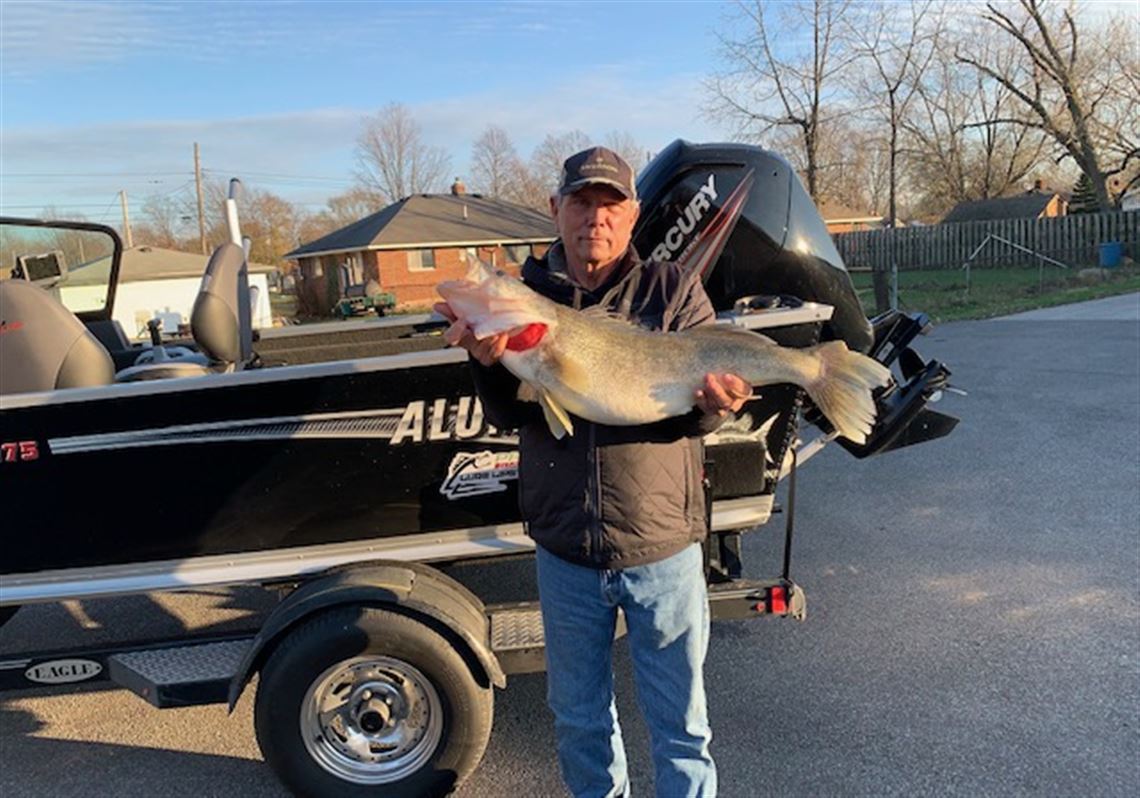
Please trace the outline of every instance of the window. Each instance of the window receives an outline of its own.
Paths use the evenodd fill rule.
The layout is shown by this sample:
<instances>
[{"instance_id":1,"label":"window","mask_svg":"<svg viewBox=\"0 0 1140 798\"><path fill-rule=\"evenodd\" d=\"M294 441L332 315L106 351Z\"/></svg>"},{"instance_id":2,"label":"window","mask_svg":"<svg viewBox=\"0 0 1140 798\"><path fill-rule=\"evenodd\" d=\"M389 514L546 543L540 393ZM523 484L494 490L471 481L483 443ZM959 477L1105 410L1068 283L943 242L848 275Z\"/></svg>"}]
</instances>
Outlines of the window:
<instances>
[{"instance_id":1,"label":"window","mask_svg":"<svg viewBox=\"0 0 1140 798\"><path fill-rule=\"evenodd\" d=\"M361 253L357 252L347 255L344 262L345 272L347 279L346 285L356 285L363 282L363 273Z\"/></svg>"},{"instance_id":2,"label":"window","mask_svg":"<svg viewBox=\"0 0 1140 798\"><path fill-rule=\"evenodd\" d=\"M411 271L418 271L433 270L436 268L434 250L428 249L407 251L407 257L408 269Z\"/></svg>"}]
</instances>

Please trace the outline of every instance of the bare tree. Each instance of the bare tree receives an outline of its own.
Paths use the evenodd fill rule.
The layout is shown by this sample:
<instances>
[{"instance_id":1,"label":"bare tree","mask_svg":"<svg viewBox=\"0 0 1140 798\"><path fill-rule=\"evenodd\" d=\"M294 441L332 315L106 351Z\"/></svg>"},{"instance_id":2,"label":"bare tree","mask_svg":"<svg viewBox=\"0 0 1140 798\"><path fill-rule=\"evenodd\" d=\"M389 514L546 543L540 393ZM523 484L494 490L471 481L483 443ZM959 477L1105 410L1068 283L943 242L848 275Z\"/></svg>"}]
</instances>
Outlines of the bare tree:
<instances>
[{"instance_id":1,"label":"bare tree","mask_svg":"<svg viewBox=\"0 0 1140 798\"><path fill-rule=\"evenodd\" d=\"M606 134L604 145L618 154L631 165L635 173L640 171L648 162L648 150L643 146L627 131L614 130Z\"/></svg>"},{"instance_id":2,"label":"bare tree","mask_svg":"<svg viewBox=\"0 0 1140 798\"><path fill-rule=\"evenodd\" d=\"M1010 125L1032 127L1045 132L1060 151L1059 159L1071 158L1091 181L1101 210L1113 208L1105 179L1128 168L1130 160L1140 158L1140 152L1121 140L1120 132L1104 121L1098 106L1126 91L1127 82L1136 78L1113 73L1114 47L1131 45L1126 41L1107 34L1098 36L1079 26L1072 7L1064 8L1037 0L1018 0L1020 12L1007 14L1007 7L988 3L983 18L1018 44L1024 57L1018 69L1005 73L969 46L963 46L956 57L1006 88L1030 112L1023 117L1010 115L974 123L981 126ZM1115 145L1122 151L1115 159L1111 153Z\"/></svg>"},{"instance_id":3,"label":"bare tree","mask_svg":"<svg viewBox=\"0 0 1140 798\"><path fill-rule=\"evenodd\" d=\"M861 124L853 117L830 120L820 140L817 155L817 168L819 172L819 196L816 201L837 203L854 211L869 212L885 215L888 198L888 167L886 155L887 148L881 132ZM788 149L792 156L789 160L799 173L803 173L802 155L797 154L796 149Z\"/></svg>"},{"instance_id":4,"label":"bare tree","mask_svg":"<svg viewBox=\"0 0 1140 798\"><path fill-rule=\"evenodd\" d=\"M868 68L857 83L857 92L867 100L866 105L874 110L873 117L886 128L885 140L887 149L888 173L888 223L893 228L897 219L898 164L900 149L900 133L911 102L926 70L934 56L937 31L940 21L932 11L932 0L923 0L906 5L907 16L903 17L900 6L894 4L859 7L858 13L847 16L844 28L852 43L852 54Z\"/></svg>"},{"instance_id":5,"label":"bare tree","mask_svg":"<svg viewBox=\"0 0 1140 798\"><path fill-rule=\"evenodd\" d=\"M361 186L356 186L327 200L326 208L316 213L299 213L294 232L293 247L316 240L328 234L360 220L380 210L388 204L378 192Z\"/></svg>"},{"instance_id":6,"label":"bare tree","mask_svg":"<svg viewBox=\"0 0 1140 798\"><path fill-rule=\"evenodd\" d=\"M564 163L569 156L589 147L591 143L590 138L580 130L574 130L560 135L548 134L536 148L531 159L531 172L536 183L541 186L548 196L556 186Z\"/></svg>"},{"instance_id":7,"label":"bare tree","mask_svg":"<svg viewBox=\"0 0 1140 798\"><path fill-rule=\"evenodd\" d=\"M438 191L451 171L449 158L443 149L427 145L423 140L421 130L406 107L392 102L375 116L364 120L362 131L357 140L358 179L364 186L377 192L390 202L418 193Z\"/></svg>"},{"instance_id":8,"label":"bare tree","mask_svg":"<svg viewBox=\"0 0 1140 798\"><path fill-rule=\"evenodd\" d=\"M356 186L327 200L328 212L335 229L346 226L380 210L387 205L383 196L377 192L362 186Z\"/></svg>"},{"instance_id":9,"label":"bare tree","mask_svg":"<svg viewBox=\"0 0 1140 798\"><path fill-rule=\"evenodd\" d=\"M471 171L476 188L491 197L504 198L511 193L521 165L515 148L508 134L503 128L490 124L473 145Z\"/></svg>"},{"instance_id":10,"label":"bare tree","mask_svg":"<svg viewBox=\"0 0 1140 798\"><path fill-rule=\"evenodd\" d=\"M839 34L841 22L850 9L850 0L799 0L777 4L754 0L738 5L749 32L742 37L720 36L721 53L730 66L726 71L713 77L707 84L712 96L710 111L735 123L738 136L759 141L776 129L786 127L794 129L803 158L803 175L813 200L820 194L818 154L821 146L821 135L828 119L844 113L838 74L849 64L851 56ZM788 48L779 44L770 31L772 15L777 15L779 30L807 32L811 43L802 48Z\"/></svg>"},{"instance_id":11,"label":"bare tree","mask_svg":"<svg viewBox=\"0 0 1140 798\"><path fill-rule=\"evenodd\" d=\"M970 124L978 120L990 121L1011 116L1025 116L1025 110L1004 85L975 70L962 70L955 54L965 40L1003 73L1012 73L1021 55L990 26L967 22L963 25L939 30L934 60L918 86L911 113L904 119L909 174L916 185L922 186L922 205L929 220L939 218L959 202L1001 196L1024 184L1028 176L1039 171L1047 137L1042 131L1029 125Z\"/></svg>"},{"instance_id":12,"label":"bare tree","mask_svg":"<svg viewBox=\"0 0 1140 798\"><path fill-rule=\"evenodd\" d=\"M553 185L539 178L533 168L519 159L514 165L514 169L508 183L508 190L503 198L509 201L545 213L549 210L549 198L553 189Z\"/></svg>"},{"instance_id":13,"label":"bare tree","mask_svg":"<svg viewBox=\"0 0 1140 798\"><path fill-rule=\"evenodd\" d=\"M186 214L183 201L170 194L153 194L145 197L142 208L142 223L134 225L133 236L139 242L159 247L177 249L180 244L180 231L184 227L183 218Z\"/></svg>"}]
</instances>

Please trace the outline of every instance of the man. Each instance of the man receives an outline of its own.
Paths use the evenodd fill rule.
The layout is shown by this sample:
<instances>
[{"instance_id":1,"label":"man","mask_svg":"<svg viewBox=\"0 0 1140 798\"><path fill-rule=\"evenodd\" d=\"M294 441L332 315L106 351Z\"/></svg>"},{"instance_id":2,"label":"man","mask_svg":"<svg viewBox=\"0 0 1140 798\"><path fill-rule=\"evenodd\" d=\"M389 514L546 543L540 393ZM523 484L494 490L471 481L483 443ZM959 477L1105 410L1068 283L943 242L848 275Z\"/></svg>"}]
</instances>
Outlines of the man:
<instances>
[{"instance_id":1,"label":"man","mask_svg":"<svg viewBox=\"0 0 1140 798\"><path fill-rule=\"evenodd\" d=\"M700 541L706 535L700 437L741 407L751 388L734 375L707 375L690 415L641 426L611 427L573 418L574 434L558 441L533 407L516 400L519 381L497 363L509 342L506 333L479 341L458 322L446 332L447 342L465 347L472 355L476 386L489 419L500 428L520 430L520 502L529 533L537 543L537 572L546 643L548 700L555 717L559 758L565 782L578 798L629 795L625 755L613 697L611 652L618 607L625 615L640 705L651 735L657 795L669 798L716 795L716 770L707 748L710 737L702 673L708 638L708 607ZM698 277L667 262L641 262L629 241L639 213L633 170L618 154L597 146L568 158L550 208L560 237L544 258L526 260L521 275L529 286L553 300L580 309L599 305L651 329L675 331L715 321L715 313ZM455 320L446 303L436 309Z\"/></svg>"}]
</instances>

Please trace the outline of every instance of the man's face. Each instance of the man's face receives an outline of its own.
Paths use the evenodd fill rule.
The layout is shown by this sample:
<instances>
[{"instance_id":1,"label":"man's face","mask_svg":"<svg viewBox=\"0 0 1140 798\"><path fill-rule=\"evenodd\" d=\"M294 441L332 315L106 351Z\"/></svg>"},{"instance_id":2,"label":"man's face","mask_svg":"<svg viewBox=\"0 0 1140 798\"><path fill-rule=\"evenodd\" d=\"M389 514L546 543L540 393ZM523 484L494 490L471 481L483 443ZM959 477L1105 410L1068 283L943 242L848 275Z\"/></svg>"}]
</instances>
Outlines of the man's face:
<instances>
[{"instance_id":1,"label":"man's face","mask_svg":"<svg viewBox=\"0 0 1140 798\"><path fill-rule=\"evenodd\" d=\"M551 199L551 210L560 237L564 246L568 263L571 267L595 269L608 267L620 259L630 243L633 228L639 214L639 204L634 200L628 199L615 189L605 185L588 185L573 193Z\"/></svg>"}]
</instances>

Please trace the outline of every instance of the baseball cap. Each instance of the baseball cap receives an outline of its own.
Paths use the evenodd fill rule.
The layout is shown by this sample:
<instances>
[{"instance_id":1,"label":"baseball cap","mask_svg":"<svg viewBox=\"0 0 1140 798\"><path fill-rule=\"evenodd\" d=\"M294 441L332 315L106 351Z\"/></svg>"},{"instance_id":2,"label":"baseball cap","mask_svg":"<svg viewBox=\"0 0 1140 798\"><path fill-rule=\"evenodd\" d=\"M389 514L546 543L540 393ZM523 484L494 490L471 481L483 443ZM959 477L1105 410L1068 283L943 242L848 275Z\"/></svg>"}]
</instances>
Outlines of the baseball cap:
<instances>
[{"instance_id":1,"label":"baseball cap","mask_svg":"<svg viewBox=\"0 0 1140 798\"><path fill-rule=\"evenodd\" d=\"M616 189L629 199L636 199L637 195L633 169L621 156L606 147L596 146L570 156L564 163L559 183L558 194L563 195L572 193L587 185L596 184L608 185Z\"/></svg>"}]
</instances>

